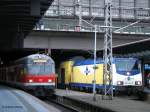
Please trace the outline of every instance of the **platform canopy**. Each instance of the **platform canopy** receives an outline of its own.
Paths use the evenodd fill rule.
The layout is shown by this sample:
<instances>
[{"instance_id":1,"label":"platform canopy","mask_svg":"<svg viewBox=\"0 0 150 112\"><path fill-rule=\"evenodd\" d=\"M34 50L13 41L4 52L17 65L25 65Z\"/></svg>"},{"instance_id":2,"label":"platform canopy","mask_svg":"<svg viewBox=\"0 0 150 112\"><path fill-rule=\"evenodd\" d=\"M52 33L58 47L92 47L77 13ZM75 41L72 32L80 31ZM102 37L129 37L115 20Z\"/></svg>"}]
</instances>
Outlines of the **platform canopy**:
<instances>
[{"instance_id":1,"label":"platform canopy","mask_svg":"<svg viewBox=\"0 0 150 112\"><path fill-rule=\"evenodd\" d=\"M123 45L115 46L113 48L113 54L117 54L116 56L131 57L146 58L150 58L150 38L146 39L145 39L129 43Z\"/></svg>"}]
</instances>

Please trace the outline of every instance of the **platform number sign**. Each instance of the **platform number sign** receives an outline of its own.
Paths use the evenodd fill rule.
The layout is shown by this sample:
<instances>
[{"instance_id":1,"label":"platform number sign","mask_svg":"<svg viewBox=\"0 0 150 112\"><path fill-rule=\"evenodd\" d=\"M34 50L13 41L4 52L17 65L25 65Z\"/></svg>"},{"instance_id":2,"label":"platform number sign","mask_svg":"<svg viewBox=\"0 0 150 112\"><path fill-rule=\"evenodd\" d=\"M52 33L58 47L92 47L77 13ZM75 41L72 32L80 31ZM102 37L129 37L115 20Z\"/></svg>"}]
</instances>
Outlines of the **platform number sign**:
<instances>
[{"instance_id":1,"label":"platform number sign","mask_svg":"<svg viewBox=\"0 0 150 112\"><path fill-rule=\"evenodd\" d=\"M85 71L84 71L87 76L90 72L89 68L86 66L86 67Z\"/></svg>"}]
</instances>

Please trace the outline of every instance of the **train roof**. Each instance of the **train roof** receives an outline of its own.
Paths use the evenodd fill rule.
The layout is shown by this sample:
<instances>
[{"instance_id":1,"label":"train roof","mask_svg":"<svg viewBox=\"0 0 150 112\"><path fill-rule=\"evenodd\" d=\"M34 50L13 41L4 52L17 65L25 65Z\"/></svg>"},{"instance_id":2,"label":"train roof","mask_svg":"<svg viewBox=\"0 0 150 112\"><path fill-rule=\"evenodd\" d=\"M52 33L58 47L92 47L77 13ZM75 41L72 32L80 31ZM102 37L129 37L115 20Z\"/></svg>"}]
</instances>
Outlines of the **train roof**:
<instances>
[{"instance_id":1,"label":"train roof","mask_svg":"<svg viewBox=\"0 0 150 112\"><path fill-rule=\"evenodd\" d=\"M74 66L86 65L90 65L94 64L94 59L87 59L83 60L79 60L74 62ZM113 64L114 62L114 61L119 59L120 60L125 59L123 60L132 59L137 60L137 58L113 58ZM96 61L96 65L97 64L105 63L104 62L102 58L98 58Z\"/></svg>"},{"instance_id":2,"label":"train roof","mask_svg":"<svg viewBox=\"0 0 150 112\"><path fill-rule=\"evenodd\" d=\"M36 59L37 57L37 59L41 58L50 59L51 57L47 55L43 54L33 54L28 56L27 57L27 58Z\"/></svg>"},{"instance_id":3,"label":"train roof","mask_svg":"<svg viewBox=\"0 0 150 112\"><path fill-rule=\"evenodd\" d=\"M54 62L52 58L50 56L43 54L31 54L33 55L29 55L25 57L19 59L15 61L16 63L22 61L29 60L38 59L42 59L43 58L48 60L48 59L52 62Z\"/></svg>"},{"instance_id":4,"label":"train roof","mask_svg":"<svg viewBox=\"0 0 150 112\"><path fill-rule=\"evenodd\" d=\"M82 61L79 60L74 63L74 66L87 65L89 65L94 64L94 60L92 59L87 59L85 60L80 60ZM96 65L97 64L103 63L103 60L101 59L97 59L96 61Z\"/></svg>"},{"instance_id":5,"label":"train roof","mask_svg":"<svg viewBox=\"0 0 150 112\"><path fill-rule=\"evenodd\" d=\"M82 56L76 56L72 57L68 59L62 61L62 63L66 62L67 61L79 62L83 60L84 60L86 59Z\"/></svg>"}]
</instances>

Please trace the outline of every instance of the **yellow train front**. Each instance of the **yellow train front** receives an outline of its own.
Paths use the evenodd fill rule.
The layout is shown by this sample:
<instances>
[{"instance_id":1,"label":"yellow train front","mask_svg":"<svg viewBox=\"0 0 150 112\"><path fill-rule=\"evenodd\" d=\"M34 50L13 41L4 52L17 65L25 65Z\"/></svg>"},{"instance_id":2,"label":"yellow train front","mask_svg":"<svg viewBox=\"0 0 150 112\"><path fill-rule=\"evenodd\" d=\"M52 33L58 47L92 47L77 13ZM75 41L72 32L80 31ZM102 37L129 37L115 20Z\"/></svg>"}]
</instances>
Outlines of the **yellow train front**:
<instances>
[{"instance_id":1,"label":"yellow train front","mask_svg":"<svg viewBox=\"0 0 150 112\"><path fill-rule=\"evenodd\" d=\"M58 85L57 83L58 88L65 88L70 86L71 79L72 75L72 69L74 62L74 60L69 60L62 62L60 65L58 77Z\"/></svg>"},{"instance_id":2,"label":"yellow train front","mask_svg":"<svg viewBox=\"0 0 150 112\"><path fill-rule=\"evenodd\" d=\"M87 59L89 60L80 60L76 61L70 60L62 62L60 66L58 80L58 85L64 88L67 87L69 87L75 89L81 89L88 90L92 89L93 85L92 85L94 77L93 60L91 59ZM97 88L102 88L103 84L103 64L102 60L99 60L95 63L97 63L97 68L95 72L96 84L96 88L99 89Z\"/></svg>"}]
</instances>

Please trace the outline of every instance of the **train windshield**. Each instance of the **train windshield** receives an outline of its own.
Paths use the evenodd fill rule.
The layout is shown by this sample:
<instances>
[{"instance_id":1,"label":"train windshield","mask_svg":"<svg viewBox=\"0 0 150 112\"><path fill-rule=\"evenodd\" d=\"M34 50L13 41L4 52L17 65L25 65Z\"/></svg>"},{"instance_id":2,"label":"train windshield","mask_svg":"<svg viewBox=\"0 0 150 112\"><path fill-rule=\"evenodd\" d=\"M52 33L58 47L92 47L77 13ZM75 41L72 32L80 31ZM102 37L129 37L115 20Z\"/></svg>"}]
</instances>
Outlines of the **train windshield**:
<instances>
[{"instance_id":1,"label":"train windshield","mask_svg":"<svg viewBox=\"0 0 150 112\"><path fill-rule=\"evenodd\" d=\"M28 64L28 73L34 75L49 75L50 73L54 73L54 69L52 68L54 68L53 64L37 63L33 63L35 64Z\"/></svg>"},{"instance_id":2,"label":"train windshield","mask_svg":"<svg viewBox=\"0 0 150 112\"><path fill-rule=\"evenodd\" d=\"M135 71L139 71L138 61L134 59L116 59L116 63L115 61L116 66L116 70L122 72L126 72Z\"/></svg>"}]
</instances>

